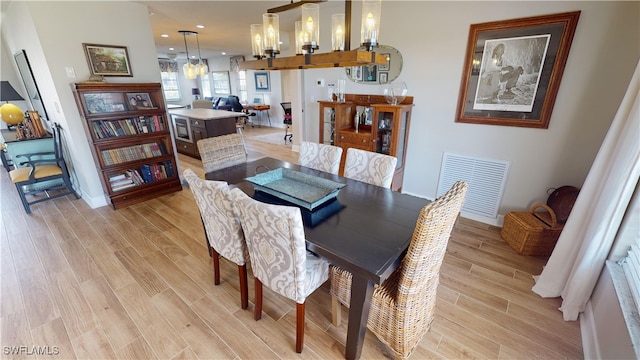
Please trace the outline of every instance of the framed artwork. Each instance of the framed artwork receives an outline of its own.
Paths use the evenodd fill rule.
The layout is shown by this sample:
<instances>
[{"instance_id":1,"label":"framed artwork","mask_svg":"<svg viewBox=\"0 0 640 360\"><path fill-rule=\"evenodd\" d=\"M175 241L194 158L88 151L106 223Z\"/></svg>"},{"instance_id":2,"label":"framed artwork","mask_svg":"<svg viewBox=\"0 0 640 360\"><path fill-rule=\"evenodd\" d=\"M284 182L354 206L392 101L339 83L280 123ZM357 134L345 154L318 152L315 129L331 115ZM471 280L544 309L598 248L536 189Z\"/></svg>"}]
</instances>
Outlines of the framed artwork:
<instances>
[{"instance_id":1,"label":"framed artwork","mask_svg":"<svg viewBox=\"0 0 640 360\"><path fill-rule=\"evenodd\" d=\"M382 84L384 84L388 82L388 72L379 72L379 82Z\"/></svg>"},{"instance_id":2,"label":"framed artwork","mask_svg":"<svg viewBox=\"0 0 640 360\"><path fill-rule=\"evenodd\" d=\"M579 17L580 11L476 24L471 25L465 59L455 122L538 128L548 128L551 115Z\"/></svg>"},{"instance_id":3,"label":"framed artwork","mask_svg":"<svg viewBox=\"0 0 640 360\"><path fill-rule=\"evenodd\" d=\"M83 43L83 45L89 66L91 75L133 77L131 70L126 46L104 45Z\"/></svg>"},{"instance_id":4,"label":"framed artwork","mask_svg":"<svg viewBox=\"0 0 640 360\"><path fill-rule=\"evenodd\" d=\"M127 110L122 93L106 93L84 93L84 103L86 110L89 114L96 114L116 112L122 112Z\"/></svg>"},{"instance_id":5,"label":"framed artwork","mask_svg":"<svg viewBox=\"0 0 640 360\"><path fill-rule=\"evenodd\" d=\"M129 110L134 110L155 109L151 101L148 93L127 93L127 102Z\"/></svg>"},{"instance_id":6,"label":"framed artwork","mask_svg":"<svg viewBox=\"0 0 640 360\"><path fill-rule=\"evenodd\" d=\"M261 91L266 92L270 91L269 74L268 72L254 72L256 92L257 91Z\"/></svg>"},{"instance_id":7,"label":"framed artwork","mask_svg":"<svg viewBox=\"0 0 640 360\"><path fill-rule=\"evenodd\" d=\"M231 94L229 71L215 71L211 73L211 76L214 95L226 95Z\"/></svg>"}]
</instances>

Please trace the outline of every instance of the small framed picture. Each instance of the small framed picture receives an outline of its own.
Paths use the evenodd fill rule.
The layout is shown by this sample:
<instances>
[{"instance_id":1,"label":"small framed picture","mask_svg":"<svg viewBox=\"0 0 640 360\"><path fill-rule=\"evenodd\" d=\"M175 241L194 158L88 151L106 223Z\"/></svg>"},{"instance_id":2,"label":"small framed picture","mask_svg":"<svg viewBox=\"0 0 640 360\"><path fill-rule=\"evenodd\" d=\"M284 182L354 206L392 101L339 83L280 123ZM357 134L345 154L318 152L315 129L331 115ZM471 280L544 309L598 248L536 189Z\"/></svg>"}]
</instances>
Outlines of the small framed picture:
<instances>
[{"instance_id":1,"label":"small framed picture","mask_svg":"<svg viewBox=\"0 0 640 360\"><path fill-rule=\"evenodd\" d=\"M112 76L133 77L131 70L126 46L103 45L82 43L83 45L89 66L91 75Z\"/></svg>"},{"instance_id":2,"label":"small framed picture","mask_svg":"<svg viewBox=\"0 0 640 360\"><path fill-rule=\"evenodd\" d=\"M384 84L388 82L388 72L380 72L379 75L379 82L382 84Z\"/></svg>"},{"instance_id":3,"label":"small framed picture","mask_svg":"<svg viewBox=\"0 0 640 360\"><path fill-rule=\"evenodd\" d=\"M153 109L154 107L151 101L148 93L127 93L127 101L129 110L136 110Z\"/></svg>"},{"instance_id":4,"label":"small framed picture","mask_svg":"<svg viewBox=\"0 0 640 360\"><path fill-rule=\"evenodd\" d=\"M268 72L255 72L254 74L256 91L261 91L266 92L270 91L269 74Z\"/></svg>"}]
</instances>

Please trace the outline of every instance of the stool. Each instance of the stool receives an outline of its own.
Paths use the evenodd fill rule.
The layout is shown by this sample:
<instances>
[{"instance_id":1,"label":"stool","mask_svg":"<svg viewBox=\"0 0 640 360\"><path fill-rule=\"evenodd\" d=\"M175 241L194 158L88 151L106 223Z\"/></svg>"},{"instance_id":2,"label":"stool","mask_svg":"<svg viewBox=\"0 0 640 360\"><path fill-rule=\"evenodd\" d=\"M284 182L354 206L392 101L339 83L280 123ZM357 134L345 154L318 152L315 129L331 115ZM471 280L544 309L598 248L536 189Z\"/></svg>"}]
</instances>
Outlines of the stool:
<instances>
[{"instance_id":1,"label":"stool","mask_svg":"<svg viewBox=\"0 0 640 360\"><path fill-rule=\"evenodd\" d=\"M509 212L505 215L504 222L500 235L516 252L522 255L534 255L547 256L551 254L563 228L563 224L559 224L555 213L549 206L542 204L534 204L529 211L515 212ZM535 212L539 208L543 208L547 212Z\"/></svg>"}]
</instances>

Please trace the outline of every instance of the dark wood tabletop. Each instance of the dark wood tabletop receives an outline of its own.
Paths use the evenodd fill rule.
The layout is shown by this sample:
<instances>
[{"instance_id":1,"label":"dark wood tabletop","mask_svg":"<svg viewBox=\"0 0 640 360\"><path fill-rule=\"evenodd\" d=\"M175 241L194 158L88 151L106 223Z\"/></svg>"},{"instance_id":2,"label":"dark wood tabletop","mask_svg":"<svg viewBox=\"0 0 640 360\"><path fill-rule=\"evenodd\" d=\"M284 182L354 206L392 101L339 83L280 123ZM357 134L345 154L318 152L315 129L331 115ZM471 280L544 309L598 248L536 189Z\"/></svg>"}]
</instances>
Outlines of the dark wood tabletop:
<instances>
[{"instance_id":1,"label":"dark wood tabletop","mask_svg":"<svg viewBox=\"0 0 640 360\"><path fill-rule=\"evenodd\" d=\"M327 259L333 264L351 272L353 277L346 350L345 354L347 359L356 359L360 357L366 328L372 291L375 284L380 284L397 268L409 245L420 209L427 204L428 200L404 194L387 189L308 168L271 158L264 158L204 174L207 180L221 180L238 187L251 196L261 201L286 204L275 198L253 190L253 185L244 179L269 170L282 167L325 178L346 184L340 191L335 199L311 211L300 208L305 225L305 236L309 250Z\"/></svg>"}]
</instances>

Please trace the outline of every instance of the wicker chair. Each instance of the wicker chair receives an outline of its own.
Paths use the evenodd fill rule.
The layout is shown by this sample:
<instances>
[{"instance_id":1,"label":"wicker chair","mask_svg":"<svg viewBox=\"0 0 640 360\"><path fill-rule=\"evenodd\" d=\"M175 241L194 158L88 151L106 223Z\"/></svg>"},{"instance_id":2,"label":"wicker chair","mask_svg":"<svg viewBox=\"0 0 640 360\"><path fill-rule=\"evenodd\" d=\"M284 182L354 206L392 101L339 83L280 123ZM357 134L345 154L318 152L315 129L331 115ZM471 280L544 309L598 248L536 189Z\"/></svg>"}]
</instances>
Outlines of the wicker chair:
<instances>
[{"instance_id":1,"label":"wicker chair","mask_svg":"<svg viewBox=\"0 0 640 360\"><path fill-rule=\"evenodd\" d=\"M356 180L383 187L390 188L393 179L397 158L392 156L377 153L353 148L348 148L344 168L344 177L350 178Z\"/></svg>"},{"instance_id":2,"label":"wicker chair","mask_svg":"<svg viewBox=\"0 0 640 360\"><path fill-rule=\"evenodd\" d=\"M231 193L240 217L242 226L249 251L255 283L255 320L259 320L262 315L262 290L263 284L275 292L296 302L296 352L301 354L304 341L305 301L308 296L328 280L328 262L306 251L304 229L299 208L279 205L273 205L260 202L249 197L237 188L233 188Z\"/></svg>"},{"instance_id":3,"label":"wicker chair","mask_svg":"<svg viewBox=\"0 0 640 360\"><path fill-rule=\"evenodd\" d=\"M367 326L382 342L391 348L398 359L407 359L429 329L435 314L436 294L439 281L439 273L451 231L462 206L467 188L466 182L457 181L448 192L423 208L420 212L409 248L401 264L387 280L374 288ZM333 321L334 325L338 326L340 322L340 302L347 307L350 302L352 274L337 267L330 266Z\"/></svg>"},{"instance_id":4,"label":"wicker chair","mask_svg":"<svg viewBox=\"0 0 640 360\"><path fill-rule=\"evenodd\" d=\"M338 174L339 170L340 162L343 150L341 147L330 145L302 141L300 146L299 159L299 165L309 167L321 171L334 174Z\"/></svg>"},{"instance_id":5,"label":"wicker chair","mask_svg":"<svg viewBox=\"0 0 640 360\"><path fill-rule=\"evenodd\" d=\"M205 172L209 172L242 163L247 161L247 156L242 135L235 133L233 134L223 135L215 137L202 139L197 142L197 144Z\"/></svg>"},{"instance_id":6,"label":"wicker chair","mask_svg":"<svg viewBox=\"0 0 640 360\"><path fill-rule=\"evenodd\" d=\"M205 180L200 178L190 169L186 169L183 173L198 205L210 254L213 259L214 285L220 285L219 255L232 261L238 265L241 300L241 308L245 310L248 306L247 264L250 259L239 219L230 196L230 191L226 182Z\"/></svg>"}]
</instances>

